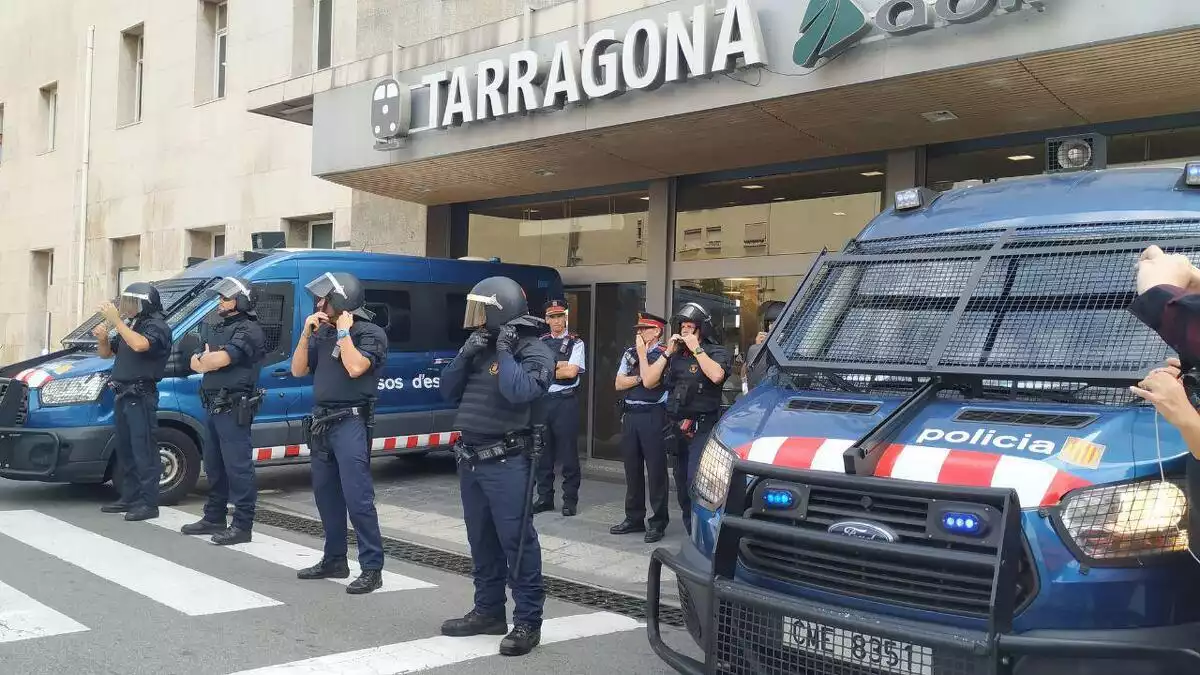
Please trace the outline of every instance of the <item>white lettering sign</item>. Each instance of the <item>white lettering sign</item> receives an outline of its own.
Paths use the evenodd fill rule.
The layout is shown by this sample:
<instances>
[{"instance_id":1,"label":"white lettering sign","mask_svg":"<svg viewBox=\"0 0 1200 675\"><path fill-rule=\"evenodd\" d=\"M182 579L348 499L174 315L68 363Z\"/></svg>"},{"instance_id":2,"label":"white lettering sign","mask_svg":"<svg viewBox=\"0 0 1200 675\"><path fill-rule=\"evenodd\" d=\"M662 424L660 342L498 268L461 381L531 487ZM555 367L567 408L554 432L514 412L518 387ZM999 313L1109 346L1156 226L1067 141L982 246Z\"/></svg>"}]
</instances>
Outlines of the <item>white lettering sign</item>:
<instances>
[{"instance_id":1,"label":"white lettering sign","mask_svg":"<svg viewBox=\"0 0 1200 675\"><path fill-rule=\"evenodd\" d=\"M1015 449L1045 455L1053 454L1056 448L1054 441L1034 439L1029 432L1019 436L1003 434L991 429L978 429L973 432L959 430L949 432L934 428L924 428L918 436L917 443L922 444L928 442L959 445L989 446L1001 449Z\"/></svg>"}]
</instances>

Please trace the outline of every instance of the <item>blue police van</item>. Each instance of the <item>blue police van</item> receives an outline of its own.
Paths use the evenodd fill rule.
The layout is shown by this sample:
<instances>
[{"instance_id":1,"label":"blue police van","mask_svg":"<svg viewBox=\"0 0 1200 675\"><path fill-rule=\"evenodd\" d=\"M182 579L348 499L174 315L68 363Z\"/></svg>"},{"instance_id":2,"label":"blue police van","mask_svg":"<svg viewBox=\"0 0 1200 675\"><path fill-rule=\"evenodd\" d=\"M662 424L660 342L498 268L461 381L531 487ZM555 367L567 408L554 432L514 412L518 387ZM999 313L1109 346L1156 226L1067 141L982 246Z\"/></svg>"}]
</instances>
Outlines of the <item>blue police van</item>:
<instances>
[{"instance_id":1,"label":"blue police van","mask_svg":"<svg viewBox=\"0 0 1200 675\"><path fill-rule=\"evenodd\" d=\"M785 309L752 369L753 388L724 415L706 445L693 484L693 534L677 551L655 550L648 573L648 636L656 653L680 673L892 675L1153 675L1200 673L1200 565L1188 550L1187 449L1179 433L1127 389L1173 353L1131 314L1138 254L1152 243L1200 261L1200 165L1103 169L1092 158L1093 137L1048 146L1053 172L948 191L906 190L837 254L823 253ZM663 641L660 585L664 566L677 577L683 623L703 652L703 660Z\"/></svg>"},{"instance_id":2,"label":"blue police van","mask_svg":"<svg viewBox=\"0 0 1200 675\"><path fill-rule=\"evenodd\" d=\"M200 324L215 310L215 299L207 291L219 278L236 275L251 280L259 294L257 312L268 341L259 384L267 392L251 432L257 466L308 463L310 454L302 439L302 420L312 407L311 375L297 379L290 373L290 358L305 318L314 311L314 299L306 293L305 283L325 272L350 272L364 281L366 305L389 338L389 355L380 379L373 447L375 456L420 453L451 444L458 436L453 427L454 409L443 402L438 390L441 370L448 365L468 335L462 328L467 292L476 282L493 275L506 275L521 283L535 314L549 297L562 294L561 278L553 268L464 259L440 259L348 251L277 249L241 252L201 262L164 281L156 282L175 341L167 376L160 385L158 441L163 470L159 498L162 504L176 503L194 488L200 475L205 413L198 393L201 376L189 370L189 356L199 343ZM114 475L113 393L107 386L112 361L97 358L91 330L101 321L98 314L67 336L60 351L0 369L0 478L46 482L103 483Z\"/></svg>"}]
</instances>

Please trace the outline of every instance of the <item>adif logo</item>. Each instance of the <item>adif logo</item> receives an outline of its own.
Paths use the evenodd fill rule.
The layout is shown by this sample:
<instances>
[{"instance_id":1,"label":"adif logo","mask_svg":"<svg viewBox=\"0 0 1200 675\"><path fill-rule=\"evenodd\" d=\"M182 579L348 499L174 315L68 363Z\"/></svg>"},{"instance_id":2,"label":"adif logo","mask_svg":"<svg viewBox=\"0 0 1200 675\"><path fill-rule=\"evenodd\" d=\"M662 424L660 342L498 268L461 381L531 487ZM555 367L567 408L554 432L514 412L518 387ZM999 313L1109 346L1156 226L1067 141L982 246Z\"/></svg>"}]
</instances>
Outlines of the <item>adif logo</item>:
<instances>
[{"instance_id":1,"label":"adif logo","mask_svg":"<svg viewBox=\"0 0 1200 675\"><path fill-rule=\"evenodd\" d=\"M1046 440L1034 439L1029 432L1020 436L1006 434L989 429L977 429L974 433L967 431L948 431L932 428L924 428L917 439L917 444L936 442L959 445L988 446L1005 450L1015 449L1045 455L1053 454L1057 447L1055 442Z\"/></svg>"},{"instance_id":2,"label":"adif logo","mask_svg":"<svg viewBox=\"0 0 1200 675\"><path fill-rule=\"evenodd\" d=\"M803 35L794 45L793 60L797 65L807 68L813 67L822 58L832 58L859 41L870 29L866 14L853 0L810 0L801 27Z\"/></svg>"}]
</instances>

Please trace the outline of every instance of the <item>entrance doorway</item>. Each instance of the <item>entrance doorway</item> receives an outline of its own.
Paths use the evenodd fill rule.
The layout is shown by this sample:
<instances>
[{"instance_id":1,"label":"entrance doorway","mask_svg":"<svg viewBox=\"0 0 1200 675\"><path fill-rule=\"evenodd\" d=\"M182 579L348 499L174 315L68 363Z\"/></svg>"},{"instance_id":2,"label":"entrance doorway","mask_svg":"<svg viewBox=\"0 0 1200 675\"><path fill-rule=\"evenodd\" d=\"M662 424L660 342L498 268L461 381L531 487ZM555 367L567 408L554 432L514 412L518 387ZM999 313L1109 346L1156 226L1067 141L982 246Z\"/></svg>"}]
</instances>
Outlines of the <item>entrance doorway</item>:
<instances>
[{"instance_id":1,"label":"entrance doorway","mask_svg":"<svg viewBox=\"0 0 1200 675\"><path fill-rule=\"evenodd\" d=\"M564 288L564 293L568 311L568 323L567 330L584 340L585 354L585 371L578 387L579 413L580 417L578 446L582 460L586 461L591 455L591 410L594 356L593 323L593 292L590 286Z\"/></svg>"}]
</instances>

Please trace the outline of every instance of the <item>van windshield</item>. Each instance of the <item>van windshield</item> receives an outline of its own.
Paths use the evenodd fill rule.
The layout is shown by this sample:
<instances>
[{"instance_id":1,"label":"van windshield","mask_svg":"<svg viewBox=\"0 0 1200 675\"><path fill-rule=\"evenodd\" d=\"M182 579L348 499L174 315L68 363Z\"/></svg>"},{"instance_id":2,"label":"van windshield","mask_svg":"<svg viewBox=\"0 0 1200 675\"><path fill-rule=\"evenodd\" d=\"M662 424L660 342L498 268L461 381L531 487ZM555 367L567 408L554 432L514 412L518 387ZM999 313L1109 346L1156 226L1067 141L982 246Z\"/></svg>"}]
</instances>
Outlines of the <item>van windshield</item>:
<instances>
[{"instance_id":1,"label":"van windshield","mask_svg":"<svg viewBox=\"0 0 1200 675\"><path fill-rule=\"evenodd\" d=\"M159 292L168 325L173 329L211 298L204 291L215 282L216 278L178 277L151 283ZM102 320L97 312L69 334L61 343L66 347L95 348L96 341L91 332Z\"/></svg>"},{"instance_id":2,"label":"van windshield","mask_svg":"<svg viewBox=\"0 0 1200 675\"><path fill-rule=\"evenodd\" d=\"M1120 236L1079 228L1020 228L941 235L938 242L929 238L853 243L842 254L825 258L816 266L774 339L773 355L783 370L850 374L847 385L866 377L874 382L907 381L919 375L975 376L980 388L1008 388L1060 397L1087 383L1121 385L1162 362L1172 351L1127 310L1135 295L1135 265L1142 248L1151 241L1200 261L1200 238L1182 239L1176 230L1136 233L1136 224L1126 224ZM1038 237L1025 230L1044 230Z\"/></svg>"}]
</instances>

